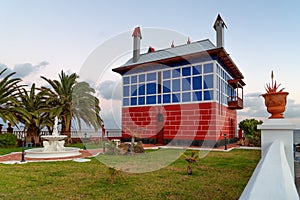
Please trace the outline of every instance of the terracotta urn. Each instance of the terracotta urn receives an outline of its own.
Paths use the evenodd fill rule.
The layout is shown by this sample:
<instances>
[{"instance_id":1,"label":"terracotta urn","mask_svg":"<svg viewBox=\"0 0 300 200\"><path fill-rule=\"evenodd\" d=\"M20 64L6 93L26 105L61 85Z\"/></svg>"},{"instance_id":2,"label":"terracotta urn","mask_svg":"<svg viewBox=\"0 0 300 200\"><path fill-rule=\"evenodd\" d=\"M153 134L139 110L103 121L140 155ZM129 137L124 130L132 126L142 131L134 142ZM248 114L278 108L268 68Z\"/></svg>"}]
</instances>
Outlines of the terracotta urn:
<instances>
[{"instance_id":1,"label":"terracotta urn","mask_svg":"<svg viewBox=\"0 0 300 200\"><path fill-rule=\"evenodd\" d=\"M269 118L269 119L274 118L284 118L283 116L283 112L285 111L287 100L287 95L290 93L286 92L277 92L273 93L266 93L261 96L263 96L265 100L265 104L267 108L267 110L271 115Z\"/></svg>"}]
</instances>

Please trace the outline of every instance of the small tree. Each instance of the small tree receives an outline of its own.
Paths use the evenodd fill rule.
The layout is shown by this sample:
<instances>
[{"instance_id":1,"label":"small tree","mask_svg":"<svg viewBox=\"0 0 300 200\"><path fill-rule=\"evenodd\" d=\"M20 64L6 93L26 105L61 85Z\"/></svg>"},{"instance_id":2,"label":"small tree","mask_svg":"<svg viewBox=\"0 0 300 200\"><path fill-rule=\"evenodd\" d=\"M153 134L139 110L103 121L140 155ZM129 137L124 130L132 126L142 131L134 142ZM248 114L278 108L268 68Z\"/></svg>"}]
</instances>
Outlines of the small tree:
<instances>
[{"instance_id":1,"label":"small tree","mask_svg":"<svg viewBox=\"0 0 300 200\"><path fill-rule=\"evenodd\" d=\"M240 122L239 124L239 128L244 131L245 135L249 140L249 142L253 144L255 146L260 146L261 141L260 134L260 130L257 129L257 125L259 125L263 123L261 120L259 120L252 118L254 119L246 119Z\"/></svg>"},{"instance_id":2,"label":"small tree","mask_svg":"<svg viewBox=\"0 0 300 200\"><path fill-rule=\"evenodd\" d=\"M135 130L130 129L129 127L125 127L131 136L131 144L130 149L129 149L131 153L134 152L134 144L135 138L139 138L140 137L138 133L138 129L134 131Z\"/></svg>"},{"instance_id":3,"label":"small tree","mask_svg":"<svg viewBox=\"0 0 300 200\"><path fill-rule=\"evenodd\" d=\"M199 151L193 150L191 154L192 155L185 154L187 153L182 153L181 155L188 163L187 169L187 173L188 175L192 175L192 164L197 162L199 158Z\"/></svg>"}]
</instances>

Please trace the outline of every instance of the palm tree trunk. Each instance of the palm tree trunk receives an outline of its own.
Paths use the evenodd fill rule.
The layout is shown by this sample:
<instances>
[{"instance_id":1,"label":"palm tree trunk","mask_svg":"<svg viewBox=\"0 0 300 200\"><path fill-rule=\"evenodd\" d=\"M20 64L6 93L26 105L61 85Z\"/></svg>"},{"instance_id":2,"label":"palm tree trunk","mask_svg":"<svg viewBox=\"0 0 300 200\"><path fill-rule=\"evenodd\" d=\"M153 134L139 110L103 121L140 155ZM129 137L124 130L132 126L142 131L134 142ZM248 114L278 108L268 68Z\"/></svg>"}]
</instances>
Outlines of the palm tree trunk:
<instances>
[{"instance_id":1,"label":"palm tree trunk","mask_svg":"<svg viewBox=\"0 0 300 200\"><path fill-rule=\"evenodd\" d=\"M70 122L68 127L66 127L65 119L63 119L62 122L62 127L61 134L66 135L68 136L67 140L67 144L68 144L72 143L71 132L71 122Z\"/></svg>"}]
</instances>

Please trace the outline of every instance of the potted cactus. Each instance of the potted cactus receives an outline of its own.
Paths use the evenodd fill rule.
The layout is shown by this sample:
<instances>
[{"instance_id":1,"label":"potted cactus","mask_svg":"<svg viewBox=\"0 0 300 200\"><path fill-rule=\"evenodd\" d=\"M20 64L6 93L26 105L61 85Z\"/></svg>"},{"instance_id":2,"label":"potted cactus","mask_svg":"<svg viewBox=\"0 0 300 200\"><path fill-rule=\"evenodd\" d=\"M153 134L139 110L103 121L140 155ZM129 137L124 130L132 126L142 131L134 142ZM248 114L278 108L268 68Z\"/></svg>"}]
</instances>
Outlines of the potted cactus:
<instances>
[{"instance_id":1,"label":"potted cactus","mask_svg":"<svg viewBox=\"0 0 300 200\"><path fill-rule=\"evenodd\" d=\"M265 87L266 91L266 93L261 96L263 96L265 100L265 104L267 108L267 110L271 115L269 118L269 119L274 118L284 118L283 115L283 113L285 110L286 105L287 101L286 99L288 94L290 93L286 92L283 92L284 88L283 88L279 90L280 84L277 85L276 81L272 80L274 79L274 75L272 70L271 75L271 83L267 83Z\"/></svg>"}]
</instances>

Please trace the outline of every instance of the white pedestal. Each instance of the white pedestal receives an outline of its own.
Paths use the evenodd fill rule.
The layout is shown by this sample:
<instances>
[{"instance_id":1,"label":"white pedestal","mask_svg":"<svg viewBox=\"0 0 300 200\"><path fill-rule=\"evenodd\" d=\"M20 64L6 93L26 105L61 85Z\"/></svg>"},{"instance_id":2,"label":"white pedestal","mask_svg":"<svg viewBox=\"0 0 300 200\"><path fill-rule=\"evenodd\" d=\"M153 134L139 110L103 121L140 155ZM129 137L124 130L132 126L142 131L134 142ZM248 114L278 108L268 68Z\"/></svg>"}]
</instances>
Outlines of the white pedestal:
<instances>
[{"instance_id":1,"label":"white pedestal","mask_svg":"<svg viewBox=\"0 0 300 200\"><path fill-rule=\"evenodd\" d=\"M272 143L276 140L283 142L287 160L291 171L294 177L294 166L293 145L293 131L295 127L296 126L288 121L289 120L283 119L267 119L262 125L258 125L258 129L262 130L261 131L261 136L262 154L262 158L264 158L268 149L271 144Z\"/></svg>"}]
</instances>

